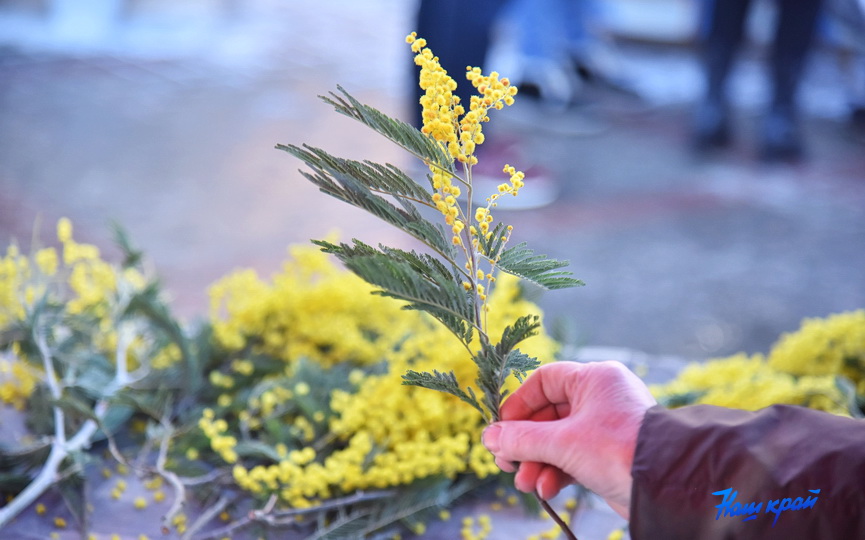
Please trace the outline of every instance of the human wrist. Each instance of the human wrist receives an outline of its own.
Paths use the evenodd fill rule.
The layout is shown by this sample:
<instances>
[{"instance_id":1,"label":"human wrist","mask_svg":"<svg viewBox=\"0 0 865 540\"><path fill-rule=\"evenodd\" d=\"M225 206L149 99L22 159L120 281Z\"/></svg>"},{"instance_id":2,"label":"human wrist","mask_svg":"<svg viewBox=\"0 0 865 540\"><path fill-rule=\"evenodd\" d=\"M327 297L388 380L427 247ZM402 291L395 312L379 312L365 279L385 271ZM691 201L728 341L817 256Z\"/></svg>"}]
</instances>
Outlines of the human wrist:
<instances>
[{"instance_id":1,"label":"human wrist","mask_svg":"<svg viewBox=\"0 0 865 540\"><path fill-rule=\"evenodd\" d=\"M632 470L637 450L640 433L646 413L654 404L647 405L634 413L624 428L616 431L619 438L616 445L615 462L612 472L614 479L615 490L605 499L615 511L625 519L629 519L631 495L633 484L633 477Z\"/></svg>"}]
</instances>

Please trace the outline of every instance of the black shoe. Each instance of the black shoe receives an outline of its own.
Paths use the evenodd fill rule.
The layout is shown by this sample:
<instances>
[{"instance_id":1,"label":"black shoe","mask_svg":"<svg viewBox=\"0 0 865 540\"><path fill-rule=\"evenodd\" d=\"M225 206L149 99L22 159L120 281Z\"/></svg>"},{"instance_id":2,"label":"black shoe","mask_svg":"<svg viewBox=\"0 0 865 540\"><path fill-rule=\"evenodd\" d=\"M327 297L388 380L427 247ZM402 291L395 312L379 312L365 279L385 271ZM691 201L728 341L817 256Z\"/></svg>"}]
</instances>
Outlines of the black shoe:
<instances>
[{"instance_id":1,"label":"black shoe","mask_svg":"<svg viewBox=\"0 0 865 540\"><path fill-rule=\"evenodd\" d=\"M765 161L771 162L784 161L797 161L802 159L804 154L800 131L792 107L773 107L763 120L761 135L761 158Z\"/></svg>"},{"instance_id":2,"label":"black shoe","mask_svg":"<svg viewBox=\"0 0 865 540\"><path fill-rule=\"evenodd\" d=\"M722 101L707 99L698 105L693 117L693 138L694 148L699 151L705 151L729 146L732 140L728 107Z\"/></svg>"}]
</instances>

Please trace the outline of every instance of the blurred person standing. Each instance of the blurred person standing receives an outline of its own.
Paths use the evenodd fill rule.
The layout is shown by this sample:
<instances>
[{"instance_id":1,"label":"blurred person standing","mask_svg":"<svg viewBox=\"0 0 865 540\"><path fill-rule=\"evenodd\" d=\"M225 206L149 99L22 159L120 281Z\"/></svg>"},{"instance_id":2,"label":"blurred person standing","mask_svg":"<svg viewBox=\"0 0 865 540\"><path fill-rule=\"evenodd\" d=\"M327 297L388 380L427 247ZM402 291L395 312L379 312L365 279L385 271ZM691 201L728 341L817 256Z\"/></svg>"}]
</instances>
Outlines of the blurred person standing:
<instances>
[{"instance_id":1,"label":"blurred person standing","mask_svg":"<svg viewBox=\"0 0 865 540\"><path fill-rule=\"evenodd\" d=\"M543 106L554 111L566 109L579 101L581 93L587 85L595 84L615 91L634 94L621 80L611 45L604 35L600 16L602 5L596 0L511 0L502 15L505 25L505 31L513 41L512 77L523 94L536 98Z\"/></svg>"},{"instance_id":2,"label":"blurred person standing","mask_svg":"<svg viewBox=\"0 0 865 540\"><path fill-rule=\"evenodd\" d=\"M771 100L763 118L760 130L760 154L763 159L770 161L801 159L804 149L798 122L796 97L808 53L813 43L822 0L776 0L778 11L769 64L771 87ZM704 0L701 37L703 48L702 59L706 84L705 95L698 105L693 119L694 141L696 149L701 151L728 146L732 139L727 81L743 39L745 23L751 0Z\"/></svg>"},{"instance_id":3,"label":"blurred person standing","mask_svg":"<svg viewBox=\"0 0 865 540\"><path fill-rule=\"evenodd\" d=\"M822 33L826 34L827 41L839 51L838 55L840 66L845 76L845 90L850 117L850 123L854 134L860 141L865 141L865 0L827 0L824 8L826 22Z\"/></svg>"}]
</instances>

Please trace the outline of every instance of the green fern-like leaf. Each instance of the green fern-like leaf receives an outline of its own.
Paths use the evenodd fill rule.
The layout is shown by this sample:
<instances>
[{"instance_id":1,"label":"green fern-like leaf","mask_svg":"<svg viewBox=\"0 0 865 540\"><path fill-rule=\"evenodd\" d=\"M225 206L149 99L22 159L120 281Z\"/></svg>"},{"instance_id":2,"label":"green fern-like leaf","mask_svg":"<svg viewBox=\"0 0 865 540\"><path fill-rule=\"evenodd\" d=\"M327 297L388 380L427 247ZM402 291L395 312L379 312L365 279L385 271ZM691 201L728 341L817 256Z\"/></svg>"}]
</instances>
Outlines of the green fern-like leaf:
<instances>
[{"instance_id":1,"label":"green fern-like leaf","mask_svg":"<svg viewBox=\"0 0 865 540\"><path fill-rule=\"evenodd\" d=\"M528 315L519 318L514 324L506 327L498 344L494 345L490 344L483 345L474 358L478 368L478 376L476 383L483 393L483 403L489 411L493 420L498 420L500 403L507 394L501 390L511 372L521 381L531 371L537 368L541 364L538 360L523 353L515 348L519 343L535 334L540 327L540 319L534 315Z\"/></svg>"},{"instance_id":2,"label":"green fern-like leaf","mask_svg":"<svg viewBox=\"0 0 865 540\"><path fill-rule=\"evenodd\" d=\"M501 339L496 349L503 355L506 355L522 341L534 335L536 335L541 326L540 319L537 315L527 315L521 317L512 325L506 327L503 331Z\"/></svg>"},{"instance_id":3,"label":"green fern-like leaf","mask_svg":"<svg viewBox=\"0 0 865 540\"><path fill-rule=\"evenodd\" d=\"M446 235L443 228L424 219L412 201L430 205L430 194L393 166L358 162L335 157L321 150L308 147L299 147L280 144L279 148L294 155L305 162L313 172L301 171L302 175L319 187L321 191L361 209L404 231L448 258L454 258L455 252L450 237ZM393 196L399 203L401 208L381 195Z\"/></svg>"},{"instance_id":4,"label":"green fern-like leaf","mask_svg":"<svg viewBox=\"0 0 865 540\"><path fill-rule=\"evenodd\" d=\"M390 249L385 253L354 239L354 246L344 244L337 245L322 241L313 241L326 252L334 254L352 271L366 281L382 289L378 294L407 301L407 309L415 309L427 312L440 321L464 342L470 341L473 331L472 323L474 311L471 296L466 293L456 276L447 271L442 264L434 265L430 258Z\"/></svg>"},{"instance_id":5,"label":"green fern-like leaf","mask_svg":"<svg viewBox=\"0 0 865 540\"><path fill-rule=\"evenodd\" d=\"M393 196L399 200L410 199L432 206L429 192L418 184L397 167L389 164L383 165L368 161L362 162L336 157L321 149L305 145L301 146L277 144L276 148L290 153L316 169L332 174L338 174L350 177L373 191ZM319 186L325 188L329 186Z\"/></svg>"},{"instance_id":6,"label":"green fern-like leaf","mask_svg":"<svg viewBox=\"0 0 865 540\"><path fill-rule=\"evenodd\" d=\"M353 97L341 86L337 86L341 96L331 92L330 97L320 96L322 100L334 107L337 112L359 121L378 132L421 159L426 163L431 163L451 173L455 173L453 166L453 159L441 145L412 126L404 122L391 118L374 108L359 102Z\"/></svg>"},{"instance_id":7,"label":"green fern-like leaf","mask_svg":"<svg viewBox=\"0 0 865 540\"><path fill-rule=\"evenodd\" d=\"M504 222L499 222L488 235L478 235L479 247L480 253L493 262L497 262L506 243L504 239L507 226Z\"/></svg>"},{"instance_id":8,"label":"green fern-like leaf","mask_svg":"<svg viewBox=\"0 0 865 540\"><path fill-rule=\"evenodd\" d=\"M567 262L550 259L543 255L535 255L533 251L527 248L524 242L503 251L497 265L503 271L515 275L548 289L557 289L585 285L582 281L571 277L572 273L568 271L560 271L559 269L567 266Z\"/></svg>"},{"instance_id":9,"label":"green fern-like leaf","mask_svg":"<svg viewBox=\"0 0 865 540\"><path fill-rule=\"evenodd\" d=\"M402 376L404 385L418 386L423 388L435 390L447 393L455 396L472 406L482 414L486 413L469 388L469 394L461 388L453 372L443 373L436 370L432 373L409 370Z\"/></svg>"},{"instance_id":10,"label":"green fern-like leaf","mask_svg":"<svg viewBox=\"0 0 865 540\"><path fill-rule=\"evenodd\" d=\"M443 281L453 281L457 279L457 271L452 263L450 270L436 258L427 254L419 254L413 251L407 251L380 245L379 248L381 252L393 258L404 262L426 279L432 283L439 283Z\"/></svg>"},{"instance_id":11,"label":"green fern-like leaf","mask_svg":"<svg viewBox=\"0 0 865 540\"><path fill-rule=\"evenodd\" d=\"M124 228L118 222L111 222L110 225L114 236L115 242L121 250L124 258L122 264L123 268L130 268L138 266L141 264L143 257L142 251L135 249L132 244Z\"/></svg>"},{"instance_id":12,"label":"green fern-like leaf","mask_svg":"<svg viewBox=\"0 0 865 540\"><path fill-rule=\"evenodd\" d=\"M528 374L528 373L536 369L540 366L540 362L535 358L528 355L516 349L509 352L506 358L504 366L504 373L505 377L512 373L521 383Z\"/></svg>"},{"instance_id":13,"label":"green fern-like leaf","mask_svg":"<svg viewBox=\"0 0 865 540\"><path fill-rule=\"evenodd\" d=\"M505 378L503 372L505 359L491 344L484 344L474 356L474 360L478 367L478 376L475 382L482 393L482 403L489 412L489 421L494 422L499 420L499 410L502 398L501 391Z\"/></svg>"},{"instance_id":14,"label":"green fern-like leaf","mask_svg":"<svg viewBox=\"0 0 865 540\"><path fill-rule=\"evenodd\" d=\"M182 364L185 369L185 382L183 386L185 393L189 396L194 395L204 385L204 377L201 362L201 351L194 350L192 342L178 320L172 315L168 307L160 297L158 283L151 283L146 288L139 292L130 300L126 315L141 315L156 327L163 331L169 339L177 345L181 352Z\"/></svg>"}]
</instances>

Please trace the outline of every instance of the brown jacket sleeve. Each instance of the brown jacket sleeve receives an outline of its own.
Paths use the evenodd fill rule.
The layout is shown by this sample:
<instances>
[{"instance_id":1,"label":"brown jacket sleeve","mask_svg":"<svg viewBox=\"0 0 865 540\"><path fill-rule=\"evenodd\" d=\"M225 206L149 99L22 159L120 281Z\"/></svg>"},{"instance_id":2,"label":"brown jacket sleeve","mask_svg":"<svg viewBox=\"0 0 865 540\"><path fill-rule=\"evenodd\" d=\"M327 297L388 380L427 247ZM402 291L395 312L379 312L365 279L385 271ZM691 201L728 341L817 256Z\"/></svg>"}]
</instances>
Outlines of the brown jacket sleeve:
<instances>
[{"instance_id":1,"label":"brown jacket sleeve","mask_svg":"<svg viewBox=\"0 0 865 540\"><path fill-rule=\"evenodd\" d=\"M670 410L657 406L648 411L640 431L632 470L633 482L630 518L631 540L812 539L865 539L865 420L856 420L794 406L778 405L754 412L703 405Z\"/></svg>"}]
</instances>

